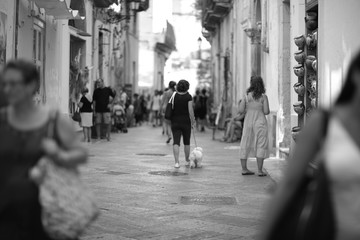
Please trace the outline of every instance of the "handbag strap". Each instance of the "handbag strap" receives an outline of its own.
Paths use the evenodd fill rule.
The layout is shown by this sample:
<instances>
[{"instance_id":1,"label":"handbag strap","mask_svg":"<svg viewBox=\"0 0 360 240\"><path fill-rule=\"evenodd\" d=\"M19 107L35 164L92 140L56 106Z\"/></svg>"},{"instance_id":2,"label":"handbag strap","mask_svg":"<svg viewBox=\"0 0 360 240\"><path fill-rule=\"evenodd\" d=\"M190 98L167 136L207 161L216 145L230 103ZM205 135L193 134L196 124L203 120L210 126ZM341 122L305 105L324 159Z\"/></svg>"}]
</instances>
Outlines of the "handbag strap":
<instances>
[{"instance_id":1,"label":"handbag strap","mask_svg":"<svg viewBox=\"0 0 360 240\"><path fill-rule=\"evenodd\" d=\"M172 105L172 109L174 109L174 101L176 93L177 92L174 92L169 100L168 104L169 103L173 104Z\"/></svg>"}]
</instances>

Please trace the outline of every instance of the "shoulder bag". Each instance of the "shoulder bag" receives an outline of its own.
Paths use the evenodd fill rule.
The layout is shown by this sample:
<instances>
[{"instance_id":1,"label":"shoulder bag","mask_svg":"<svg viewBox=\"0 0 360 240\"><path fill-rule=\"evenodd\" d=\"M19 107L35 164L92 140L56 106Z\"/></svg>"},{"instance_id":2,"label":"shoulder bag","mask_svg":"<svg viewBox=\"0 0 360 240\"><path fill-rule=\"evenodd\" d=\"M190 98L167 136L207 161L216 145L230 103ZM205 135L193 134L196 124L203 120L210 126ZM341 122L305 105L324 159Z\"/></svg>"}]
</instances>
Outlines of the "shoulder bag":
<instances>
[{"instance_id":1,"label":"shoulder bag","mask_svg":"<svg viewBox=\"0 0 360 240\"><path fill-rule=\"evenodd\" d=\"M73 114L72 119L76 122L81 122L81 116L79 111L79 107L77 107L75 112Z\"/></svg>"},{"instance_id":2,"label":"shoulder bag","mask_svg":"<svg viewBox=\"0 0 360 240\"><path fill-rule=\"evenodd\" d=\"M171 97L168 103L167 104L165 111L165 119L171 121L173 113L174 107L174 101L176 93L177 92L174 92Z\"/></svg>"},{"instance_id":3,"label":"shoulder bag","mask_svg":"<svg viewBox=\"0 0 360 240\"><path fill-rule=\"evenodd\" d=\"M89 191L87 187L80 179L79 172L75 169L70 169L61 167L55 164L52 160L47 157L43 157L38 163L30 172L30 177L33 176L32 171L43 172L41 181L35 181L39 187L39 199L42 210L41 218L44 229L51 238L56 240L75 239L79 237L89 224L96 219L99 214L99 210L96 204L93 194ZM56 139L55 135L57 117L52 117L50 121L47 134L49 138Z\"/></svg>"}]
</instances>

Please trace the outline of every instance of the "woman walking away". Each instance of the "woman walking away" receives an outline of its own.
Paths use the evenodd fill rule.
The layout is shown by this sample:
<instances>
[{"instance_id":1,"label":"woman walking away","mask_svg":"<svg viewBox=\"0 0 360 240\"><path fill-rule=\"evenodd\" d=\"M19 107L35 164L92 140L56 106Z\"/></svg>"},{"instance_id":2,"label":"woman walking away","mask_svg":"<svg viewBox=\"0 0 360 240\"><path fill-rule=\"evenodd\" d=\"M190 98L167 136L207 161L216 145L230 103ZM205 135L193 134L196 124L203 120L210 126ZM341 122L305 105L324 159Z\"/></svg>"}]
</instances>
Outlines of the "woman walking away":
<instances>
[{"instance_id":1,"label":"woman walking away","mask_svg":"<svg viewBox=\"0 0 360 240\"><path fill-rule=\"evenodd\" d=\"M89 91L86 87L82 92L82 96L78 105L80 109L81 119L81 125L83 128L84 138L84 142L91 142L91 128L93 125L93 118L92 99L90 93L89 95Z\"/></svg>"},{"instance_id":2,"label":"woman walking away","mask_svg":"<svg viewBox=\"0 0 360 240\"><path fill-rule=\"evenodd\" d=\"M176 89L176 93L174 97L174 104L173 111L171 119L171 128L173 135L173 150L175 161L175 168L180 168L179 159L180 143L181 135L183 138L184 149L185 155L186 164L188 167L190 163L189 159L190 151L190 146L191 130L195 124L195 120L193 108L192 98L188 91L190 85L188 81L184 80L180 80L177 85Z\"/></svg>"},{"instance_id":3,"label":"woman walking away","mask_svg":"<svg viewBox=\"0 0 360 240\"><path fill-rule=\"evenodd\" d=\"M0 220L0 233L1 239L12 240L23 240L27 239L46 240L50 239L45 232L41 220L41 208L39 200L39 187L29 178L29 170L33 168L44 155L53 160L55 164L70 169L74 169L80 164L85 162L87 157L86 151L76 139L76 134L73 130L72 125L57 112L41 105L35 105L32 99L38 88L40 80L40 75L35 64L25 60L15 60L7 63L3 72L3 78L1 84L9 104L7 108L0 109ZM50 126L54 126L54 139L48 139Z\"/></svg>"},{"instance_id":4,"label":"woman walking away","mask_svg":"<svg viewBox=\"0 0 360 240\"><path fill-rule=\"evenodd\" d=\"M258 176L262 177L267 175L263 171L263 163L264 159L269 157L268 142L268 132L267 121L265 115L269 115L269 105L267 96L265 94L265 89L263 81L260 76L251 76L250 86L243 100L240 104L240 112L246 112L246 114L243 129L243 133L240 145L240 156L242 168L242 175L252 175L255 173L248 170L247 165L247 158L252 156L256 157L258 166Z\"/></svg>"},{"instance_id":5,"label":"woman walking away","mask_svg":"<svg viewBox=\"0 0 360 240\"><path fill-rule=\"evenodd\" d=\"M200 97L200 103L201 105L199 113L200 129L201 132L205 132L205 128L207 116L208 100L207 93L206 89L202 89Z\"/></svg>"},{"instance_id":6,"label":"woman walking away","mask_svg":"<svg viewBox=\"0 0 360 240\"><path fill-rule=\"evenodd\" d=\"M171 97L176 90L175 91L176 83L177 82L171 81L169 83L169 89L164 93L162 101L162 116L165 116L165 113L167 105ZM164 119L163 122L163 127L165 131L165 133L168 137L167 141L166 142L167 144L170 143L170 142L172 138L171 128L171 124L168 120Z\"/></svg>"},{"instance_id":7,"label":"woman walking away","mask_svg":"<svg viewBox=\"0 0 360 240\"><path fill-rule=\"evenodd\" d=\"M297 234L304 237L300 239L314 240L319 239L340 240L360 239L360 210L359 206L360 202L360 109L360 52L351 62L344 86L335 104L329 112L323 111L314 112L297 139L296 147L284 180L278 189L270 205L269 212L264 231L265 239L281 239L277 236L291 236L285 239L295 239L295 231L285 231L284 225L291 225L303 230ZM290 207L301 199L310 199L315 198L312 205L306 205L306 209L312 209L309 221L295 222L289 221L286 217ZM311 166L315 166L315 177L310 186L317 186L315 191L307 198L307 191L301 190L307 185L303 184ZM299 216L292 210L292 216Z\"/></svg>"}]
</instances>

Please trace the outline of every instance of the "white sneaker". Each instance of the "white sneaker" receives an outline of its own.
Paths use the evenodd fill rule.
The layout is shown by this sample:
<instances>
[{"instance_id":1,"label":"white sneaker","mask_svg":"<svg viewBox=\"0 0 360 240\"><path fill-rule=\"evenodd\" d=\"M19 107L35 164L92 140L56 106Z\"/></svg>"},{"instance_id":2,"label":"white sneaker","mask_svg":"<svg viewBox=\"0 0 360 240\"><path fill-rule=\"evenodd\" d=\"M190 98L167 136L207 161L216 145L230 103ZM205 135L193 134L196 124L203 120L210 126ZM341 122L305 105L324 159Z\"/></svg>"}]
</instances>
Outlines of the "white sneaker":
<instances>
[{"instance_id":1,"label":"white sneaker","mask_svg":"<svg viewBox=\"0 0 360 240\"><path fill-rule=\"evenodd\" d=\"M180 168L180 164L178 163L176 163L174 167L176 168Z\"/></svg>"}]
</instances>

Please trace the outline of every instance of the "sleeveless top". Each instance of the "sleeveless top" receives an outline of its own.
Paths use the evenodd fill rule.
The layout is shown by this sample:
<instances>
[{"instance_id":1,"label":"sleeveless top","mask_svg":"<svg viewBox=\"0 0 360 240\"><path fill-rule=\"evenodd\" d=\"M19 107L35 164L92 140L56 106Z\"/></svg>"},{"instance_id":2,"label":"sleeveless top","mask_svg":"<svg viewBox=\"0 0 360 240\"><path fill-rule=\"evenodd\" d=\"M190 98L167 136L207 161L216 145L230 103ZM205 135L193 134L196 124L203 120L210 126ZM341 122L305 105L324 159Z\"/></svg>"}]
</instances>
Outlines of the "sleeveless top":
<instances>
[{"instance_id":1,"label":"sleeveless top","mask_svg":"<svg viewBox=\"0 0 360 240\"><path fill-rule=\"evenodd\" d=\"M44 232L41 221L41 207L38 198L38 187L33 181L29 179L29 170L36 165L38 161L44 154L40 147L41 142L47 134L49 122L43 126L33 130L28 130L24 131L18 130L11 126L8 122L7 113L5 109L0 109L0 203L0 233L1 239L14 240L34 239L41 240L46 240L50 239Z\"/></svg>"},{"instance_id":2,"label":"sleeveless top","mask_svg":"<svg viewBox=\"0 0 360 240\"><path fill-rule=\"evenodd\" d=\"M332 197L335 215L337 231L337 235L336 239L360 239L360 160L360 150L352 138L339 120L335 118L330 118L329 123L327 137L324 144L324 149L323 149L325 165L329 176L330 188L332 193Z\"/></svg>"}]
</instances>

